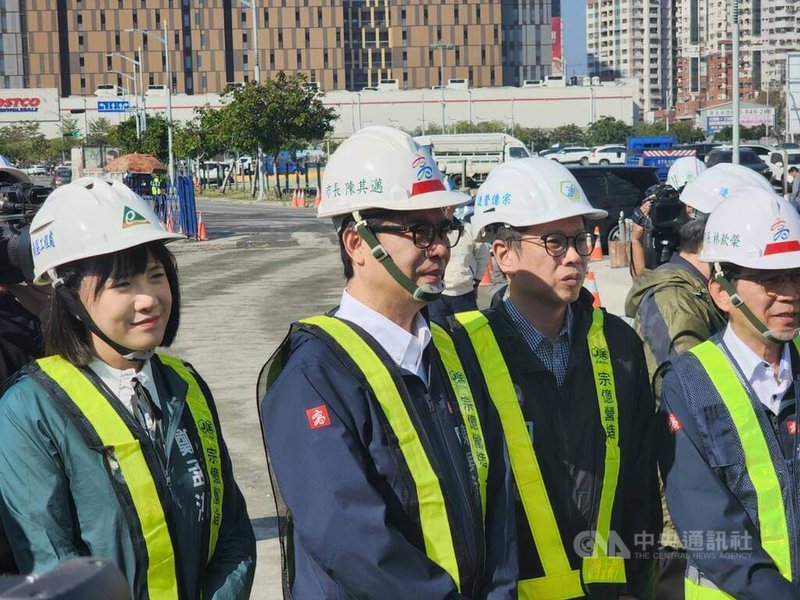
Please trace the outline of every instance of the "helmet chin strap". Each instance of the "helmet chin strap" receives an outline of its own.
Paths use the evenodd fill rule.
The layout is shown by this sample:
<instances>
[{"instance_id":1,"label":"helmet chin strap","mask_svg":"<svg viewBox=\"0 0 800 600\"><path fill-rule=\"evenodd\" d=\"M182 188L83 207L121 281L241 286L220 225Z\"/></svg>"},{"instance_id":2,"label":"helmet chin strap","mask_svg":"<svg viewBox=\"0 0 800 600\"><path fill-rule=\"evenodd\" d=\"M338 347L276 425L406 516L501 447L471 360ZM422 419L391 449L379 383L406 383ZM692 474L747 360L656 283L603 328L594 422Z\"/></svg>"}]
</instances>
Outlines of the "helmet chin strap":
<instances>
[{"instance_id":1,"label":"helmet chin strap","mask_svg":"<svg viewBox=\"0 0 800 600\"><path fill-rule=\"evenodd\" d=\"M434 285L419 286L402 272L380 243L375 235L369 228L366 222L361 216L360 211L354 211L353 215L357 232L369 247L374 258L380 262L396 282L409 292L416 302L430 302L439 298L444 289L444 282L442 281Z\"/></svg>"},{"instance_id":2,"label":"helmet chin strap","mask_svg":"<svg viewBox=\"0 0 800 600\"><path fill-rule=\"evenodd\" d=\"M146 360L152 357L155 352L155 348L148 350L134 350L121 345L110 339L96 324L89 315L84 306L69 290L64 284L63 278L55 278L52 283L53 289L65 302L75 317L79 320L92 332L127 360Z\"/></svg>"},{"instance_id":3,"label":"helmet chin strap","mask_svg":"<svg viewBox=\"0 0 800 600\"><path fill-rule=\"evenodd\" d=\"M716 262L714 265L713 279L727 292L734 307L740 310L747 319L766 340L777 343L782 343L785 341L775 337L772 331L767 328L749 308L737 293L731 281L726 278L721 268L720 263ZM800 330L795 329L793 336L797 336Z\"/></svg>"}]
</instances>

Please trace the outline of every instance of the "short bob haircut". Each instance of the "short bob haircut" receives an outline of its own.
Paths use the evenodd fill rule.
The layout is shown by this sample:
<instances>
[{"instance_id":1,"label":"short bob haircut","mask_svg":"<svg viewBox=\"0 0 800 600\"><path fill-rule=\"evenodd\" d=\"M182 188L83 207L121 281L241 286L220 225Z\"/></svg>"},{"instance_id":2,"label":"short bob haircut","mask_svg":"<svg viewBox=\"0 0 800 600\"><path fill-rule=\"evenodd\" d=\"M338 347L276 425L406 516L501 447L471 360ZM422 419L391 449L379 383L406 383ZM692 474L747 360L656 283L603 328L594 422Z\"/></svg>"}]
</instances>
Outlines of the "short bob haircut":
<instances>
[{"instance_id":1,"label":"short bob haircut","mask_svg":"<svg viewBox=\"0 0 800 600\"><path fill-rule=\"evenodd\" d=\"M118 252L92 257L69 263L56 269L68 291L79 302L78 291L85 276L97 275L97 286L94 290L95 297L100 294L109 279L122 279L146 273L148 259L152 256L164 267L172 297L171 313L160 345L166 347L171 345L177 332L180 319L180 295L179 282L175 258L162 242L152 242ZM54 292L50 297L43 318L43 327L47 355L60 355L74 365L83 366L94 360L91 332L76 316L62 296Z\"/></svg>"}]
</instances>

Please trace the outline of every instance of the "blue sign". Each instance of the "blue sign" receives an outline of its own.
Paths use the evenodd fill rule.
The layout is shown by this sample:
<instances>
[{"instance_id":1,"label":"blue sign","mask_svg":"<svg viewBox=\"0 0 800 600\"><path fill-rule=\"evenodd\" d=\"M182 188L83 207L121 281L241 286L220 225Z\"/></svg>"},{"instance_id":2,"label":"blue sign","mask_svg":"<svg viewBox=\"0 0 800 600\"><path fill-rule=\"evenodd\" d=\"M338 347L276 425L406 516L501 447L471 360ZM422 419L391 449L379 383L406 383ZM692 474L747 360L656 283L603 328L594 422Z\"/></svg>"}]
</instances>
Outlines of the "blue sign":
<instances>
[{"instance_id":1,"label":"blue sign","mask_svg":"<svg viewBox=\"0 0 800 600\"><path fill-rule=\"evenodd\" d=\"M129 101L97 101L97 111L100 113L106 113L127 112L129 109Z\"/></svg>"}]
</instances>

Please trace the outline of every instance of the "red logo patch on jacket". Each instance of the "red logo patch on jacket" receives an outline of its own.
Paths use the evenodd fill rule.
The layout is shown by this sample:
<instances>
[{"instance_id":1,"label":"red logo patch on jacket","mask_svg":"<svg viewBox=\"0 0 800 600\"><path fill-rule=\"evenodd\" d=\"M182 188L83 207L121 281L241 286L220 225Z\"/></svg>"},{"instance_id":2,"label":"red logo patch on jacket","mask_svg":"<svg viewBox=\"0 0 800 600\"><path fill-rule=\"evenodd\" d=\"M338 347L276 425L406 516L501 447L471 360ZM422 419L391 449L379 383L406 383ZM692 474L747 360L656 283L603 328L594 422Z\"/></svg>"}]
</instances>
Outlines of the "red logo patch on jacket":
<instances>
[{"instance_id":1,"label":"red logo patch on jacket","mask_svg":"<svg viewBox=\"0 0 800 600\"><path fill-rule=\"evenodd\" d=\"M312 430L323 428L331 425L331 421L325 404L306 410L306 415L310 426Z\"/></svg>"},{"instance_id":2,"label":"red logo patch on jacket","mask_svg":"<svg viewBox=\"0 0 800 600\"><path fill-rule=\"evenodd\" d=\"M786 423L787 427L787 431L788 435L792 436L796 435L796 431L797 427L796 422L797 421L791 420Z\"/></svg>"},{"instance_id":3,"label":"red logo patch on jacket","mask_svg":"<svg viewBox=\"0 0 800 600\"><path fill-rule=\"evenodd\" d=\"M674 413L670 413L668 416L667 426L670 433L675 433L682 428L682 424Z\"/></svg>"}]
</instances>

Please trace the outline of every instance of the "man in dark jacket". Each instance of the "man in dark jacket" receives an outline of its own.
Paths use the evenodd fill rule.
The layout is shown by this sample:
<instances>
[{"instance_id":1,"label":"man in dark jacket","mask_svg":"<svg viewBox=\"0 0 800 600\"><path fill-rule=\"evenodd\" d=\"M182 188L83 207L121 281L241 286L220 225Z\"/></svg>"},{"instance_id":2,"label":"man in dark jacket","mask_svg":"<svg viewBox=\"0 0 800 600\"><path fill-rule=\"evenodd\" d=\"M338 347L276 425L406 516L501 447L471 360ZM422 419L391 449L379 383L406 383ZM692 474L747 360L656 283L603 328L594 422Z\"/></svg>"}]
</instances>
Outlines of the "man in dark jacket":
<instances>
[{"instance_id":1,"label":"man in dark jacket","mask_svg":"<svg viewBox=\"0 0 800 600\"><path fill-rule=\"evenodd\" d=\"M797 335L800 328L800 218L789 203L770 191L747 187L730 195L708 218L702 259L712 265L714 276L708 287L713 300L729 317L725 330L666 363L655 382L661 385L660 459L668 507L687 551L686 598L749 598L755 599L800 598L800 530L798 526L798 492L797 463L800 452L796 407L800 372Z\"/></svg>"},{"instance_id":2,"label":"man in dark jacket","mask_svg":"<svg viewBox=\"0 0 800 600\"><path fill-rule=\"evenodd\" d=\"M495 168L478 192L474 222L476 231L488 232L494 239L491 250L509 281L508 296L493 310L456 315L455 336L469 338L485 377L487 387L500 416L517 487L517 533L519 549L520 596L540 600L574 598L647 598L651 595L653 566L651 551L661 525L655 464L649 441L655 414L642 347L634 331L618 318L592 306L592 295L582 288L594 239L584 220L605 218L606 212L592 208L573 175L566 168L545 158L515 160Z\"/></svg>"},{"instance_id":3,"label":"man in dark jacket","mask_svg":"<svg viewBox=\"0 0 800 600\"><path fill-rule=\"evenodd\" d=\"M319 217L333 217L338 232L347 285L338 308L329 315L301 320L261 374L259 388L266 391L259 410L280 514L291 527L281 529L284 552L284 589L295 598L465 599L469 598L516 599L516 551L510 479L497 420L492 415L475 366L460 358L447 333L427 322L421 309L440 293L450 247L459 240L460 226L446 218L442 208L463 202L463 195L446 190L434 160L405 133L388 127L367 127L338 147L326 168Z\"/></svg>"}]
</instances>

